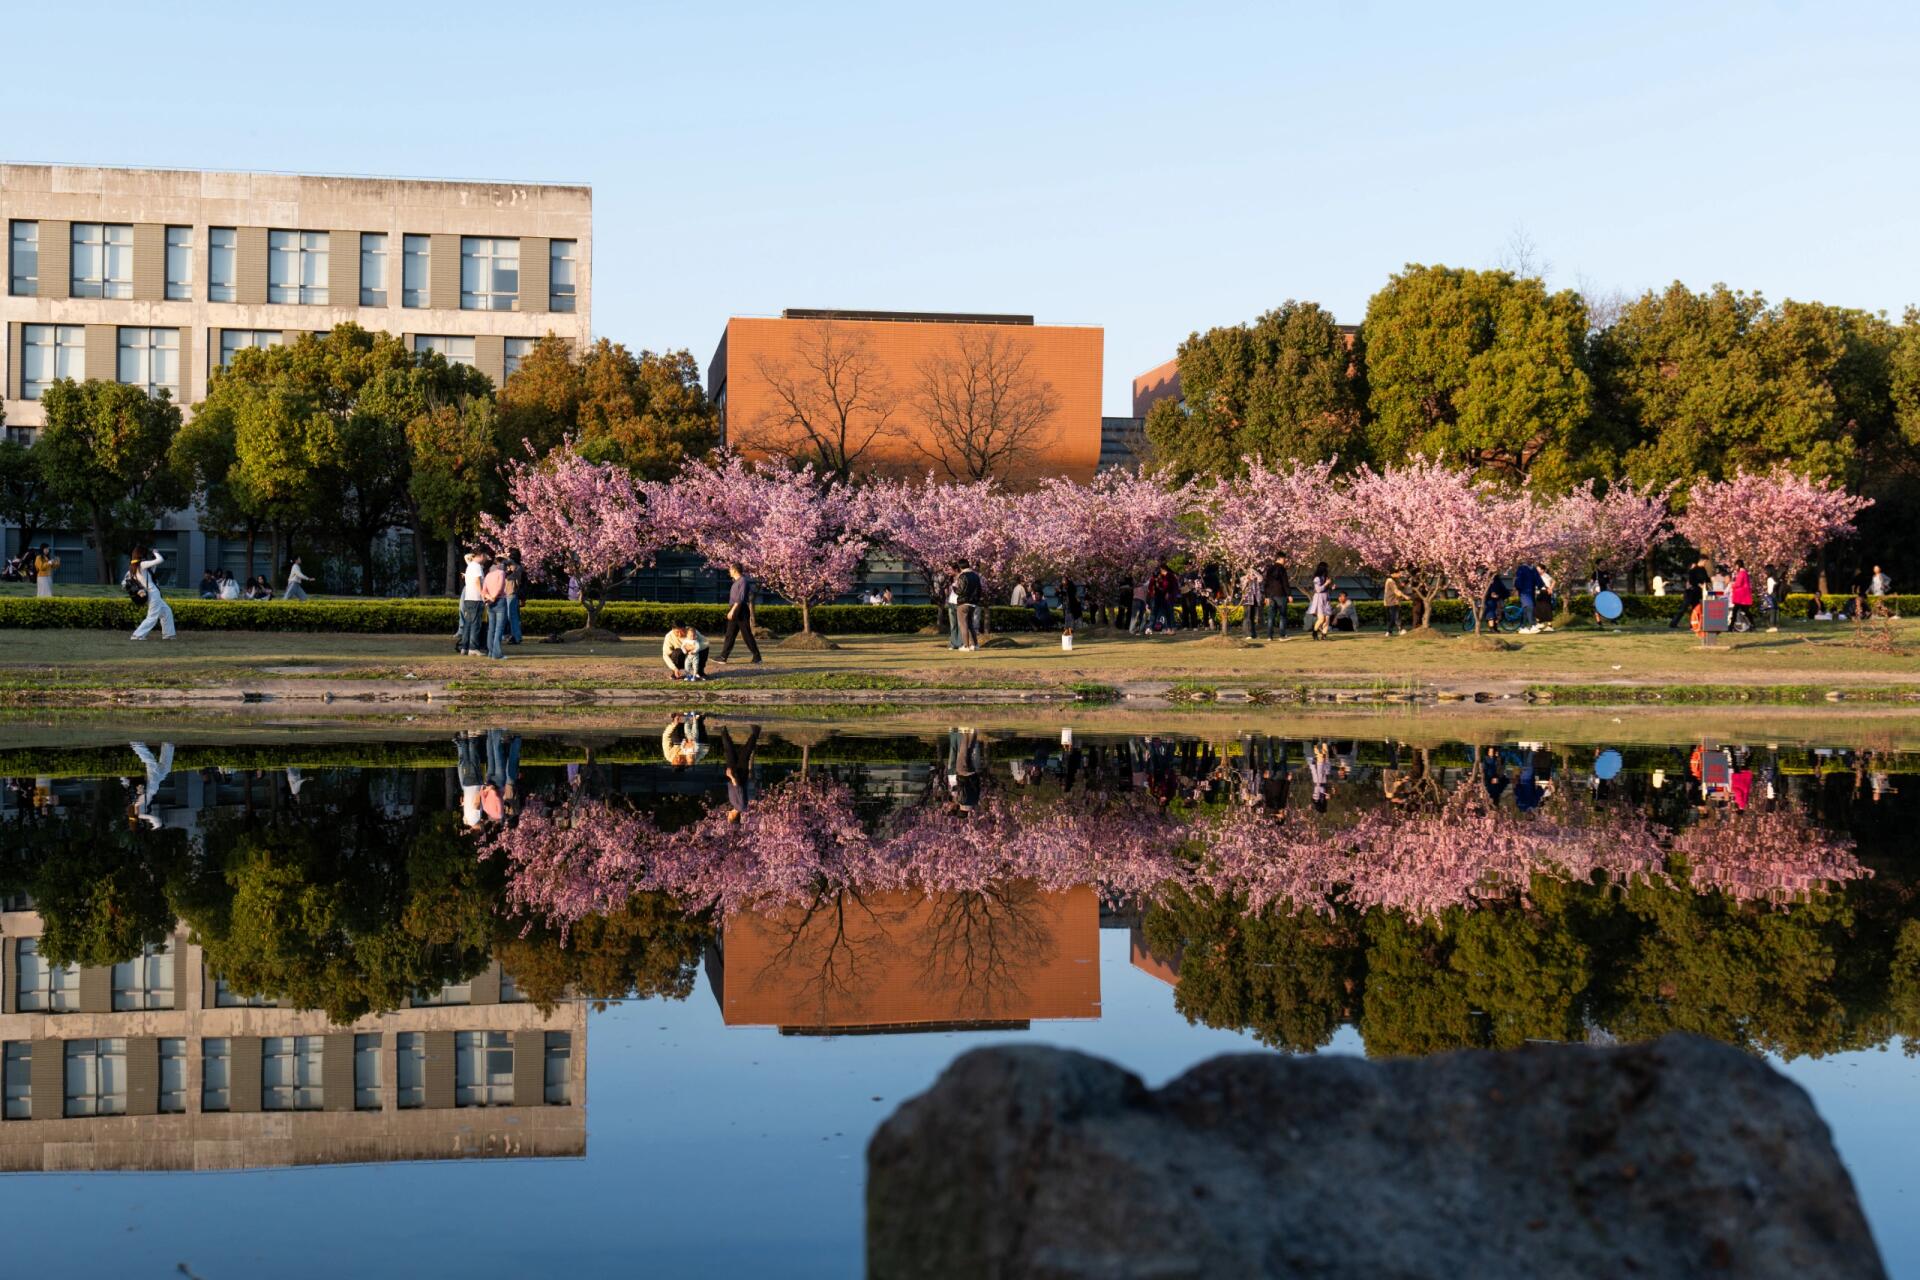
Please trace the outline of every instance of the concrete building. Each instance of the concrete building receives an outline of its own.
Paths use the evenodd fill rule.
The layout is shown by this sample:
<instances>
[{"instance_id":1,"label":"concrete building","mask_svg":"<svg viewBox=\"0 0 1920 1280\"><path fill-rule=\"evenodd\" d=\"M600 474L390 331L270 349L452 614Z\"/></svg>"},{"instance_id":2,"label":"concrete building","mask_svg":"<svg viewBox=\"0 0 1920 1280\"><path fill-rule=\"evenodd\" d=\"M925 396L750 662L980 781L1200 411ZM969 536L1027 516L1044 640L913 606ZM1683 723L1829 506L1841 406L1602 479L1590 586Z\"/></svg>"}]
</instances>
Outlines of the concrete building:
<instances>
[{"instance_id":1,"label":"concrete building","mask_svg":"<svg viewBox=\"0 0 1920 1280\"><path fill-rule=\"evenodd\" d=\"M1022 435L1010 458L990 471L1013 484L1056 475L1090 481L1101 459L1101 386L1104 334L1098 327L1037 325L1031 316L789 309L777 317L730 318L708 369L708 392L720 411L726 441L750 457L777 452L802 452L808 429L847 435L860 450L859 471L902 474L968 472L948 465L968 449L991 453L994 433ZM1030 397L1044 387L1052 407L1033 424L1004 406ZM972 436L963 446L954 437L961 432Z\"/></svg>"},{"instance_id":2,"label":"concrete building","mask_svg":"<svg viewBox=\"0 0 1920 1280\"><path fill-rule=\"evenodd\" d=\"M512 1156L585 1156L586 1008L573 1001L546 1015L520 999L497 963L467 983L422 996L410 1008L337 1027L323 1013L285 1008L231 994L183 931L137 960L109 967L55 967L38 958L39 918L32 910L0 910L0 1171L227 1169L285 1165Z\"/></svg>"},{"instance_id":3,"label":"concrete building","mask_svg":"<svg viewBox=\"0 0 1920 1280\"><path fill-rule=\"evenodd\" d=\"M9 437L30 440L44 419L38 399L46 383L63 377L119 380L190 405L204 398L211 375L244 347L275 345L346 322L397 334L411 347L474 366L499 383L536 339L550 331L584 345L592 329L592 196L586 186L0 164L0 226L6 234L6 288L0 292L0 389ZM219 563L219 549L202 547L191 513L178 513L157 539L176 567L175 583L197 580L201 568ZM65 577L96 576L76 534L61 538Z\"/></svg>"}]
</instances>

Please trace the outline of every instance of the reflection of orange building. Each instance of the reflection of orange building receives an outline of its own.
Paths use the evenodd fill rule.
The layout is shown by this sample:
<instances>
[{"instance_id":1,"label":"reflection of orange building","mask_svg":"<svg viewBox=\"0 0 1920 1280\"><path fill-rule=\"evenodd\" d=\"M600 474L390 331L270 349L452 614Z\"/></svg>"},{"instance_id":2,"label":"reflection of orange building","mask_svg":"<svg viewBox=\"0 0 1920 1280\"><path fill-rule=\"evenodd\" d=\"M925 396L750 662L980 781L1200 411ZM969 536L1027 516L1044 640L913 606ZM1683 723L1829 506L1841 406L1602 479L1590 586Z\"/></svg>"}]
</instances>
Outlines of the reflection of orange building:
<instances>
[{"instance_id":1,"label":"reflection of orange building","mask_svg":"<svg viewBox=\"0 0 1920 1280\"><path fill-rule=\"evenodd\" d=\"M887 892L839 895L817 904L736 916L722 931L719 949L709 955L709 978L727 1025L778 1025L785 1033L902 1031L984 1027L1021 1027L1036 1019L1097 1018L1100 1010L1098 902L1091 886L1048 892L1021 881L977 893Z\"/></svg>"},{"instance_id":2,"label":"reflection of orange building","mask_svg":"<svg viewBox=\"0 0 1920 1280\"><path fill-rule=\"evenodd\" d=\"M789 309L778 318L731 318L707 371L710 396L719 409L726 442L750 457L776 452L800 454L809 428L795 419L851 437L857 470L900 473L950 472L942 463L955 455L951 407L964 399L970 432L1023 433L1013 457L990 473L1015 482L1056 475L1091 480L1100 457L1103 331L1098 327L1035 325L1031 316L799 310ZM1005 408L989 415L981 406L1027 401L1044 388L1048 408L1032 424ZM994 368L1013 376L995 378Z\"/></svg>"},{"instance_id":3,"label":"reflection of orange building","mask_svg":"<svg viewBox=\"0 0 1920 1280\"><path fill-rule=\"evenodd\" d=\"M1177 954L1170 959L1157 954L1146 941L1141 924L1136 920L1129 928L1130 962L1132 966L1170 986L1178 987L1181 964L1181 957Z\"/></svg>"}]
</instances>

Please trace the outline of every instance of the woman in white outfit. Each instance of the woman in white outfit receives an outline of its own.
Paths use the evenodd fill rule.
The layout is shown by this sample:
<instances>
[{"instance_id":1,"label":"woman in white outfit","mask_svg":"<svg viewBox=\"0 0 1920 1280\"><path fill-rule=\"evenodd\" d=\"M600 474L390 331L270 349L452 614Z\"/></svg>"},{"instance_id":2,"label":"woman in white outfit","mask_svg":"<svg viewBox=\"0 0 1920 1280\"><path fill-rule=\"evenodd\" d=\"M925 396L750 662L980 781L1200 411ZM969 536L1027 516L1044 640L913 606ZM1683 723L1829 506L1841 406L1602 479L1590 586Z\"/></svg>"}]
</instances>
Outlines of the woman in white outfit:
<instances>
[{"instance_id":1,"label":"woman in white outfit","mask_svg":"<svg viewBox=\"0 0 1920 1280\"><path fill-rule=\"evenodd\" d=\"M295 557L290 563L286 588L283 599L305 601L309 597L302 584L315 580L303 572L299 558Z\"/></svg>"},{"instance_id":2,"label":"woman in white outfit","mask_svg":"<svg viewBox=\"0 0 1920 1280\"><path fill-rule=\"evenodd\" d=\"M149 559L143 548L136 547L133 551L129 576L146 592L147 614L129 639L142 641L158 624L161 628L163 639L175 639L176 632L173 612L162 596L153 572L164 560L157 550L152 551Z\"/></svg>"}]
</instances>

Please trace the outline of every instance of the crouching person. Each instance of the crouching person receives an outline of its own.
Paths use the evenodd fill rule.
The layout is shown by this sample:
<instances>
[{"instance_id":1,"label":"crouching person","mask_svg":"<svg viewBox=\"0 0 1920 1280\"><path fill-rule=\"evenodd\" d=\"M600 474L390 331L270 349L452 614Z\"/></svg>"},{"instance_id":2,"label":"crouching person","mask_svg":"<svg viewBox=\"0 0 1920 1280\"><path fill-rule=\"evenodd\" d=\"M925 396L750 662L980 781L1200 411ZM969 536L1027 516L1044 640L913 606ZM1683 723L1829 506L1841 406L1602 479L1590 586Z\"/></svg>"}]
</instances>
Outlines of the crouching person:
<instances>
[{"instance_id":1,"label":"crouching person","mask_svg":"<svg viewBox=\"0 0 1920 1280\"><path fill-rule=\"evenodd\" d=\"M709 642L704 635L687 623L681 622L668 631L663 641L662 652L663 660L676 680L697 681L706 679L706 669L709 658Z\"/></svg>"}]
</instances>

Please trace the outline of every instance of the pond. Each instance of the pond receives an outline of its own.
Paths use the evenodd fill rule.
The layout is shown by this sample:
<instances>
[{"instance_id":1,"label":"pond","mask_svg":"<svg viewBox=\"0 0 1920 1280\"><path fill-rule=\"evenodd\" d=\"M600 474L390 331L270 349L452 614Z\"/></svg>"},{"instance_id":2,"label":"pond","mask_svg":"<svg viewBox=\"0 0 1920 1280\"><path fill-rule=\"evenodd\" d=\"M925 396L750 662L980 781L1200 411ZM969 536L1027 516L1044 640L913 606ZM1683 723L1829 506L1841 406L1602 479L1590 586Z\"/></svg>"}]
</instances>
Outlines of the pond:
<instances>
[{"instance_id":1,"label":"pond","mask_svg":"<svg viewBox=\"0 0 1920 1280\"><path fill-rule=\"evenodd\" d=\"M1213 1054L1237 1051L1403 1055L1551 1040L1608 1043L1691 1030L1763 1054L1809 1091L1834 1134L1893 1273L1920 1274L1911 1152L1920 1148L1919 758L1883 733L1696 736L1675 742L1563 740L1429 717L1341 729L1338 721L1168 719L1056 724L800 723L680 714L610 730L501 726L114 730L96 724L0 751L0 1022L5 1092L0 1158L8 1220L58 1225L11 1236L9 1260L75 1275L354 1275L508 1270L848 1276L861 1267L864 1147L876 1124L968 1047L1039 1040L1110 1057L1157 1085Z\"/></svg>"}]
</instances>

